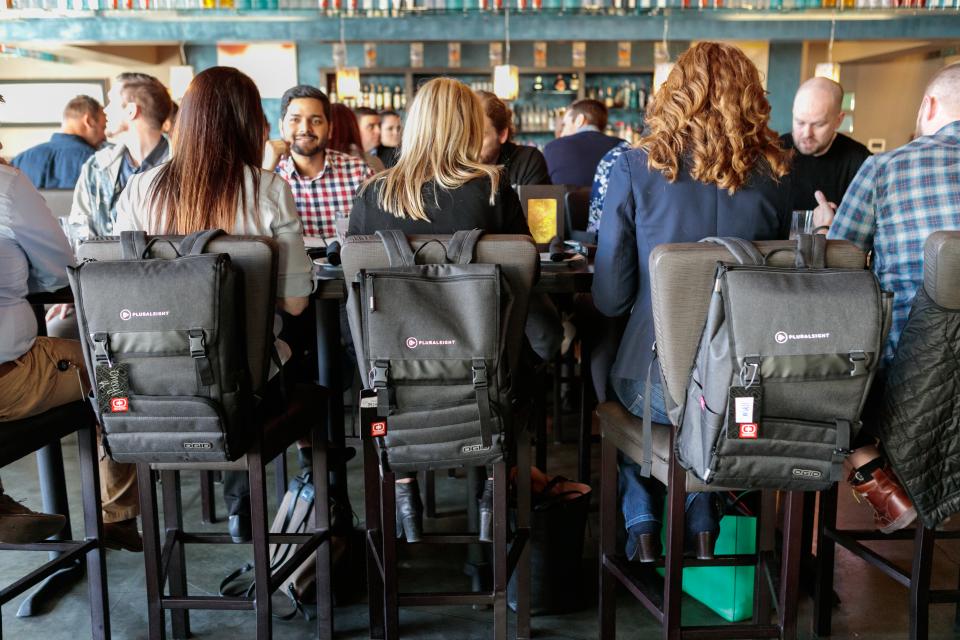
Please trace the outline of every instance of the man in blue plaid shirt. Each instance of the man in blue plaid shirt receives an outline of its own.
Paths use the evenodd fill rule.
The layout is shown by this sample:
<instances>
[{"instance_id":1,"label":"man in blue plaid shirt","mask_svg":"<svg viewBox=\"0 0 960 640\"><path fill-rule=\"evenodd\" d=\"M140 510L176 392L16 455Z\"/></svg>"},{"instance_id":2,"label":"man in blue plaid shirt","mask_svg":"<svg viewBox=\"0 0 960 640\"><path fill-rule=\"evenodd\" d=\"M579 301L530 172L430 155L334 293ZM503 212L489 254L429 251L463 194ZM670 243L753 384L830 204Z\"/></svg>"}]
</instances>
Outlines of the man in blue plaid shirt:
<instances>
[{"instance_id":1,"label":"man in blue plaid shirt","mask_svg":"<svg viewBox=\"0 0 960 640\"><path fill-rule=\"evenodd\" d=\"M939 71L928 84L918 113L916 139L892 152L867 158L844 196L828 233L828 238L849 240L865 251L873 251L872 265L883 289L895 293L893 322L884 354L884 364L889 365L908 317L913 298L923 283L923 250L926 239L934 231L960 229L960 64L953 64ZM848 457L849 484L874 507L876 524L885 534L906 527L916 518L916 512L906 493L876 446L870 444L859 448ZM817 224L828 223L834 207L818 192ZM878 376L867 410L877 404L876 399L883 391L883 380ZM860 434L869 436L868 418Z\"/></svg>"},{"instance_id":2,"label":"man in blue plaid shirt","mask_svg":"<svg viewBox=\"0 0 960 640\"><path fill-rule=\"evenodd\" d=\"M849 240L865 251L873 250L873 268L883 288L895 294L893 323L884 355L885 364L889 364L908 316L913 297L923 283L923 248L925 240L934 231L960 229L960 63L943 68L928 84L918 115L916 137L913 141L891 152L867 158L844 196L827 238Z\"/></svg>"}]
</instances>

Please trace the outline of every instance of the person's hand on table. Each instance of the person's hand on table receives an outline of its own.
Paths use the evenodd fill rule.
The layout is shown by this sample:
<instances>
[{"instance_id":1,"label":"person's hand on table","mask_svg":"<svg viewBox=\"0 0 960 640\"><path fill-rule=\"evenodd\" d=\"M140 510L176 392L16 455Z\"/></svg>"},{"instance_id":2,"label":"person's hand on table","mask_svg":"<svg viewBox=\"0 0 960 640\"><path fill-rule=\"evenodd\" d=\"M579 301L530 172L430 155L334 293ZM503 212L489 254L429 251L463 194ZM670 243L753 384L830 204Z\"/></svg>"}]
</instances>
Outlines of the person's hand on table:
<instances>
[{"instance_id":1,"label":"person's hand on table","mask_svg":"<svg viewBox=\"0 0 960 640\"><path fill-rule=\"evenodd\" d=\"M73 314L74 310L74 304L70 303L58 303L60 304L55 304L50 307L46 314L45 319L48 322L56 318L63 320Z\"/></svg>"},{"instance_id":2,"label":"person's hand on table","mask_svg":"<svg viewBox=\"0 0 960 640\"><path fill-rule=\"evenodd\" d=\"M835 216L838 205L828 201L822 191L817 190L814 194L818 204L813 214L813 228L817 229L821 227L829 228ZM820 233L826 233L826 230L821 230Z\"/></svg>"},{"instance_id":3,"label":"person's hand on table","mask_svg":"<svg viewBox=\"0 0 960 640\"><path fill-rule=\"evenodd\" d=\"M262 168L268 171L273 171L276 167L283 156L289 154L289 146L286 141L279 139L271 139L266 142L264 150L264 155Z\"/></svg>"}]
</instances>

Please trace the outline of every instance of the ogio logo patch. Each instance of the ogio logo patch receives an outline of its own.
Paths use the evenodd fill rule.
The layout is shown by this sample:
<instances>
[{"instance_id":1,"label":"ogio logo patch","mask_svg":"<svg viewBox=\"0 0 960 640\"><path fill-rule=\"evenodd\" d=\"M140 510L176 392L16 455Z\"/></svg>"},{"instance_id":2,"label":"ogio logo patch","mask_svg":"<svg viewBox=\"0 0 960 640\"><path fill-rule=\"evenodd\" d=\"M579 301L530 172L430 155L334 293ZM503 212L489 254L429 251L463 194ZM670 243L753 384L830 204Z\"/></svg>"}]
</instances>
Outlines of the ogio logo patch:
<instances>
[{"instance_id":1,"label":"ogio logo patch","mask_svg":"<svg viewBox=\"0 0 960 640\"><path fill-rule=\"evenodd\" d=\"M794 468L792 470L792 474L797 477L807 479L818 479L822 477L822 473L820 471L807 469Z\"/></svg>"},{"instance_id":2,"label":"ogio logo patch","mask_svg":"<svg viewBox=\"0 0 960 640\"><path fill-rule=\"evenodd\" d=\"M490 447L485 447L481 444L477 444L473 445L466 445L461 448L461 452L465 454L486 451L490 449Z\"/></svg>"},{"instance_id":3,"label":"ogio logo patch","mask_svg":"<svg viewBox=\"0 0 960 640\"><path fill-rule=\"evenodd\" d=\"M183 442L183 448L190 450L208 450L213 448L213 444L210 442Z\"/></svg>"}]
</instances>

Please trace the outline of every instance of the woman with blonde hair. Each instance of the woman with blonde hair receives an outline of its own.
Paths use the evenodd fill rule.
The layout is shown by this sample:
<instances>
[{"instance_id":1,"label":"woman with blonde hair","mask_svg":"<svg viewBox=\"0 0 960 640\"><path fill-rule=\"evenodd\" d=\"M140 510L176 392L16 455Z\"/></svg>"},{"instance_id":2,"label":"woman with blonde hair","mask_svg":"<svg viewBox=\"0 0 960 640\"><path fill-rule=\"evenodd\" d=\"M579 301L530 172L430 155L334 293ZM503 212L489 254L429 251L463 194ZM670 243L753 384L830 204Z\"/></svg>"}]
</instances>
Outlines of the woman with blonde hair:
<instances>
[{"instance_id":1,"label":"woman with blonde hair","mask_svg":"<svg viewBox=\"0 0 960 640\"><path fill-rule=\"evenodd\" d=\"M787 156L768 124L770 111L758 70L738 48L725 44L707 42L695 44L680 57L646 113L646 131L637 149L625 152L613 167L600 221L593 294L596 307L607 316L630 315L608 382L614 393L631 413L641 416L644 402L642 395L654 337L648 266L649 254L657 244L696 241L708 236L731 236L752 240L787 238L791 214ZM627 532L627 556L634 561L651 562L659 555L659 530L663 501L650 495L660 485L639 475L639 466L624 457L620 466L620 491ZM722 512L714 494L687 495L687 541L699 558L711 558ZM650 396L654 421L668 424L659 374L654 372Z\"/></svg>"},{"instance_id":2,"label":"woman with blonde hair","mask_svg":"<svg viewBox=\"0 0 960 640\"><path fill-rule=\"evenodd\" d=\"M459 230L479 228L492 233L529 233L518 197L496 166L483 163L481 157L484 128L484 114L478 97L464 83L448 78L435 78L420 88L411 104L403 132L400 155L396 165L368 180L362 188L350 216L349 234L362 234L387 229L397 229L409 234L449 234Z\"/></svg>"},{"instance_id":3,"label":"woman with blonde hair","mask_svg":"<svg viewBox=\"0 0 960 640\"><path fill-rule=\"evenodd\" d=\"M394 166L368 180L363 186L350 214L348 235L371 234L379 230L397 229L407 234L450 234L462 230L481 229L489 233L530 234L518 197L499 168L481 161L485 116L479 98L464 83L448 78L435 78L420 88L410 106L402 136L399 158ZM422 508L415 474L399 474L396 485L397 537L404 536L408 542L418 542L422 534ZM492 523L492 481L488 478L480 500L481 522ZM481 540L492 540L492 530L481 526Z\"/></svg>"}]
</instances>

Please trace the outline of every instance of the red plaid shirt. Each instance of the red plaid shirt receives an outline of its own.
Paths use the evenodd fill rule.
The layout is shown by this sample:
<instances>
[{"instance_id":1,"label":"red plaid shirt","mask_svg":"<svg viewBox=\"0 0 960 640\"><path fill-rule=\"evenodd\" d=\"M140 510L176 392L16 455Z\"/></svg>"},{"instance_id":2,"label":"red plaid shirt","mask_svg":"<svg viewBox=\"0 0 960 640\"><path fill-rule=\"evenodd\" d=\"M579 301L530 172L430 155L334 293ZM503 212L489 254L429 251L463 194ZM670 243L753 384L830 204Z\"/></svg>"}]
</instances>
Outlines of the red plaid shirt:
<instances>
[{"instance_id":1,"label":"red plaid shirt","mask_svg":"<svg viewBox=\"0 0 960 640\"><path fill-rule=\"evenodd\" d=\"M287 156L281 159L275 171L288 182L294 195L297 210L304 226L304 235L330 237L336 234L335 221L338 211L347 217L351 211L359 186L374 173L363 160L346 154L328 149L325 153L325 166L321 173L311 179L300 176L291 157Z\"/></svg>"}]
</instances>

